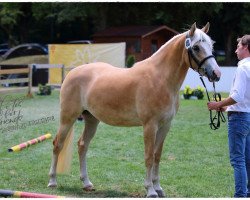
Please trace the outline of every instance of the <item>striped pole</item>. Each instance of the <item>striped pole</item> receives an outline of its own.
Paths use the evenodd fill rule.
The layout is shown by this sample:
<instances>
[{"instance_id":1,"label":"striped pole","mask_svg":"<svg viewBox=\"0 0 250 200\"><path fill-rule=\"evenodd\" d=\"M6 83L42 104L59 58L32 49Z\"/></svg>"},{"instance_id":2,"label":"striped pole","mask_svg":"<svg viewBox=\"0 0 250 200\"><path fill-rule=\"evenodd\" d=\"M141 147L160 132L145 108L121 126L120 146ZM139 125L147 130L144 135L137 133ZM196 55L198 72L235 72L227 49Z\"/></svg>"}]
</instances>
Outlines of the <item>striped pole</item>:
<instances>
[{"instance_id":1,"label":"striped pole","mask_svg":"<svg viewBox=\"0 0 250 200\"><path fill-rule=\"evenodd\" d=\"M0 197L12 197L14 193L14 191L8 190L4 190L0 189Z\"/></svg>"},{"instance_id":2,"label":"striped pole","mask_svg":"<svg viewBox=\"0 0 250 200\"><path fill-rule=\"evenodd\" d=\"M17 145L12 147L7 150L10 152L15 152L23 150L23 149L35 144L39 143L47 139L51 138L51 134L49 133L46 134L39 137L28 141Z\"/></svg>"},{"instance_id":3,"label":"striped pole","mask_svg":"<svg viewBox=\"0 0 250 200\"><path fill-rule=\"evenodd\" d=\"M37 193L24 192L20 191L5 190L1 190L0 188L0 197L8 197L25 198L65 198L64 196L60 196L52 195Z\"/></svg>"}]
</instances>

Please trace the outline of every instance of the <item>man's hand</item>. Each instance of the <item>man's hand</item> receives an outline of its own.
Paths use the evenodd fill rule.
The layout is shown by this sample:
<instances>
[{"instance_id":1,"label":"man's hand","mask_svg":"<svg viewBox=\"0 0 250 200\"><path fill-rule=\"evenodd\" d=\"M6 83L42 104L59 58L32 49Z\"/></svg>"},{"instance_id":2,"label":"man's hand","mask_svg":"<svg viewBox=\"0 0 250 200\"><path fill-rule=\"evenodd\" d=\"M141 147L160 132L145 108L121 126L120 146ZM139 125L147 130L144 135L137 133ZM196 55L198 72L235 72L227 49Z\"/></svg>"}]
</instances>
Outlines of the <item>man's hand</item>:
<instances>
[{"instance_id":1,"label":"man's hand","mask_svg":"<svg viewBox=\"0 0 250 200\"><path fill-rule=\"evenodd\" d=\"M213 110L220 111L219 102L213 101L210 102L209 103L208 101L207 106L209 110Z\"/></svg>"},{"instance_id":2,"label":"man's hand","mask_svg":"<svg viewBox=\"0 0 250 200\"><path fill-rule=\"evenodd\" d=\"M208 102L207 105L209 110L213 110L225 112L227 108L227 106L221 107L220 108L221 104L220 102L212 101L213 102Z\"/></svg>"}]
</instances>

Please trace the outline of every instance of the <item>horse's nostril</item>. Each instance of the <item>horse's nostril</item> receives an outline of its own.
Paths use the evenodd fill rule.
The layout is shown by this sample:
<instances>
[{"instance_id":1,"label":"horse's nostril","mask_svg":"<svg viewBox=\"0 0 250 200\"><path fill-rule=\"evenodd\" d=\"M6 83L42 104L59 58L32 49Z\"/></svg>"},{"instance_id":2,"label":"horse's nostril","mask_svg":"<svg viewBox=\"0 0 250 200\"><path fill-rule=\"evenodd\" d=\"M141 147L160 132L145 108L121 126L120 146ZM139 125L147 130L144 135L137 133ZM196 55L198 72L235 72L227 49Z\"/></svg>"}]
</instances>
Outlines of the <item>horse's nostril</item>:
<instances>
[{"instance_id":1,"label":"horse's nostril","mask_svg":"<svg viewBox=\"0 0 250 200\"><path fill-rule=\"evenodd\" d=\"M218 70L214 70L213 73L214 74L218 77L220 78L221 76L221 72Z\"/></svg>"},{"instance_id":2,"label":"horse's nostril","mask_svg":"<svg viewBox=\"0 0 250 200\"><path fill-rule=\"evenodd\" d=\"M216 77L215 81L219 81L220 79L220 77Z\"/></svg>"},{"instance_id":3,"label":"horse's nostril","mask_svg":"<svg viewBox=\"0 0 250 200\"><path fill-rule=\"evenodd\" d=\"M218 75L214 70L211 78L215 81L219 81L220 79L220 72L218 77Z\"/></svg>"}]
</instances>

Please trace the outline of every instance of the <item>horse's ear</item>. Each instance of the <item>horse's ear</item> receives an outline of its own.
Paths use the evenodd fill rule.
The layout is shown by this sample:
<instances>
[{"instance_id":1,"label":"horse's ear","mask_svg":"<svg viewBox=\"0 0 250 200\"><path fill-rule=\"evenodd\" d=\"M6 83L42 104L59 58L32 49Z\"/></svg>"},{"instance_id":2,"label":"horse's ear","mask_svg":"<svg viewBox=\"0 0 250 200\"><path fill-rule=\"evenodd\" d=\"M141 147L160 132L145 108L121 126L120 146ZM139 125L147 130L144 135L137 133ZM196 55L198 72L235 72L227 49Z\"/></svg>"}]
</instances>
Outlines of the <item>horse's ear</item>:
<instances>
[{"instance_id":1,"label":"horse's ear","mask_svg":"<svg viewBox=\"0 0 250 200\"><path fill-rule=\"evenodd\" d=\"M210 25L210 23L208 21L207 23L201 30L206 33L208 33Z\"/></svg>"},{"instance_id":2,"label":"horse's ear","mask_svg":"<svg viewBox=\"0 0 250 200\"><path fill-rule=\"evenodd\" d=\"M196 21L191 27L189 33L190 37L193 37L194 35L194 33L196 29Z\"/></svg>"}]
</instances>

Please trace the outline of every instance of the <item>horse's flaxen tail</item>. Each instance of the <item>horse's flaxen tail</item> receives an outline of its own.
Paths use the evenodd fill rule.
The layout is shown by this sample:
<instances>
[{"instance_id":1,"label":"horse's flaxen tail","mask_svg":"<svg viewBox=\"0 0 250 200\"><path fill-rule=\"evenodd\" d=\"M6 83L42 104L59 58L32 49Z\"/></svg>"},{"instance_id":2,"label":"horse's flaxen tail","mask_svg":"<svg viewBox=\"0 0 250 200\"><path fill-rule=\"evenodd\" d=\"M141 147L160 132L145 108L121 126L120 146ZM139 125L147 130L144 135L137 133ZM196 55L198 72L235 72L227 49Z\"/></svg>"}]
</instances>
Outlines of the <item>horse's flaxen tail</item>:
<instances>
[{"instance_id":1,"label":"horse's flaxen tail","mask_svg":"<svg viewBox=\"0 0 250 200\"><path fill-rule=\"evenodd\" d=\"M59 152L57 167L56 172L60 174L62 174L69 173L71 168L72 157L73 145L73 137L74 133L73 126L72 127L69 131L65 140L64 143L63 147L60 153Z\"/></svg>"}]
</instances>

